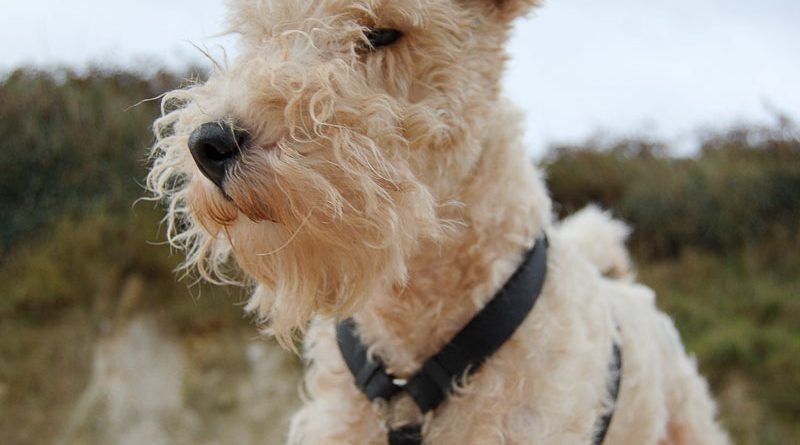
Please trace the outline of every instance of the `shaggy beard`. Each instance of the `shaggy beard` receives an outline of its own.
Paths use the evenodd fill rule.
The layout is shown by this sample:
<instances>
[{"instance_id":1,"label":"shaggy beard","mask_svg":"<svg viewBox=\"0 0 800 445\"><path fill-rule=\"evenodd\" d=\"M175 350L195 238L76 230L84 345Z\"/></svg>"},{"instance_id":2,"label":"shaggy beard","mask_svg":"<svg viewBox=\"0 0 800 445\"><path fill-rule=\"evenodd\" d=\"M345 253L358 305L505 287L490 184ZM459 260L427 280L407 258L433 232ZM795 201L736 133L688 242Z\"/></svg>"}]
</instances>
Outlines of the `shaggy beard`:
<instances>
[{"instance_id":1,"label":"shaggy beard","mask_svg":"<svg viewBox=\"0 0 800 445\"><path fill-rule=\"evenodd\" d=\"M439 238L445 225L437 218L434 200L426 188L416 181L403 161L386 159L384 152L362 144L358 150L353 147L337 159L316 158L313 154L301 155L287 147L247 154L231 172L224 189L230 200L201 193L193 195L200 198L190 203L201 225L212 233L215 227L224 232L239 266L255 280L257 286L247 306L282 344L289 347L314 314L339 318L350 316L370 297L389 290L392 285L406 282L406 261L414 252L421 241ZM336 140L334 153L339 152L357 137Z\"/></svg>"},{"instance_id":2,"label":"shaggy beard","mask_svg":"<svg viewBox=\"0 0 800 445\"><path fill-rule=\"evenodd\" d=\"M157 143L153 151L155 159L147 184L158 198L167 198L169 242L187 251L185 269L196 269L207 281L229 283L224 268L231 255L257 285L248 307L284 345L291 345L295 333L300 333L314 313L341 318L353 314L364 301L406 281L406 262L424 241L437 240L450 225L438 219L435 200L426 186L415 177L406 159L413 141L424 139L432 129L400 125L406 110L390 97L373 92L366 84L358 84L360 75L342 61L323 65L311 75L305 65L285 63L279 69L252 62L236 79L270 79L270 89L244 82L250 98L257 106L245 107L237 113L253 135L260 135L265 146L278 141L272 148L248 147L226 177L224 196L202 177L185 150L187 134L207 119L202 111L215 107L192 105L205 98L203 88L219 88L219 84L209 84L193 92L171 94L184 99L188 105L159 119L156 124ZM181 178L176 188L169 187L176 176ZM251 123L274 123L262 128Z\"/></svg>"}]
</instances>

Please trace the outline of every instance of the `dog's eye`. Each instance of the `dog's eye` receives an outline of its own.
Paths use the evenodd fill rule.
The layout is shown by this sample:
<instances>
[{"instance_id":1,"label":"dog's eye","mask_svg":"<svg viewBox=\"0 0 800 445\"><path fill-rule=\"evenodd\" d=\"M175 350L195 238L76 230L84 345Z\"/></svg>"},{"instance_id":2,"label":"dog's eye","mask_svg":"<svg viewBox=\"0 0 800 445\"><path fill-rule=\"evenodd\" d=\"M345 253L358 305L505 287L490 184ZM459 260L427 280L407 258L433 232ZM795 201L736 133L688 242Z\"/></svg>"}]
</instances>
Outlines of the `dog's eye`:
<instances>
[{"instance_id":1,"label":"dog's eye","mask_svg":"<svg viewBox=\"0 0 800 445\"><path fill-rule=\"evenodd\" d=\"M403 34L398 30L386 28L376 28L365 31L365 36L369 43L370 48L377 48L391 45L401 38Z\"/></svg>"}]
</instances>

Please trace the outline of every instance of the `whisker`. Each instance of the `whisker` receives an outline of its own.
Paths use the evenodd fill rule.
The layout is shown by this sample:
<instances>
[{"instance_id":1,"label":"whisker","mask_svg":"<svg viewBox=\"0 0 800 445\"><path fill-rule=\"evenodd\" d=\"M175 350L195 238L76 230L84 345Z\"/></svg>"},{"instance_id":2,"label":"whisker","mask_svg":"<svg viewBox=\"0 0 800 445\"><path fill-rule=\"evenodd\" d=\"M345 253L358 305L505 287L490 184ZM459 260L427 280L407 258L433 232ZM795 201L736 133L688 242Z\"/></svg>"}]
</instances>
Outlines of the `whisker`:
<instances>
[{"instance_id":1,"label":"whisker","mask_svg":"<svg viewBox=\"0 0 800 445\"><path fill-rule=\"evenodd\" d=\"M257 254L257 256L270 256L278 253L284 249L296 238L299 233L304 227L308 221L312 212L315 210L312 208L311 210L305 217L298 228L284 244L278 248L270 252Z\"/></svg>"}]
</instances>

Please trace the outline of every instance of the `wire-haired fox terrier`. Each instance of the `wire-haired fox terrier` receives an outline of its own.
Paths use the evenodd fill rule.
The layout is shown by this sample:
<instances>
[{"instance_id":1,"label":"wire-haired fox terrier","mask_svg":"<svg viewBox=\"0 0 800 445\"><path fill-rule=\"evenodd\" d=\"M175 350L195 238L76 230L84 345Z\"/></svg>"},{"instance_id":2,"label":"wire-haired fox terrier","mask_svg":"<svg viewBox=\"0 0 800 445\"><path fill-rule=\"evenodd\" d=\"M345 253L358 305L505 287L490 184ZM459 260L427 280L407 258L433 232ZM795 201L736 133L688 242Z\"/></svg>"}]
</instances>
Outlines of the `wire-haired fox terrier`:
<instances>
[{"instance_id":1,"label":"wire-haired fox terrier","mask_svg":"<svg viewBox=\"0 0 800 445\"><path fill-rule=\"evenodd\" d=\"M170 242L186 251L186 265L213 283L244 282L254 289L247 308L287 347L302 333L307 364L305 405L293 417L287 443L315 445L356 444L632 444L727 444L729 439L714 421L715 408L706 385L683 348L671 321L655 309L653 292L632 282L624 241L628 228L592 207L557 225L544 182L521 146L520 114L501 98L499 82L507 56L503 49L513 20L529 11L538 0L231 0L230 29L240 36L240 51L230 66L219 66L206 83L166 94L163 116L154 124L157 138L147 186L166 203Z\"/></svg>"}]
</instances>

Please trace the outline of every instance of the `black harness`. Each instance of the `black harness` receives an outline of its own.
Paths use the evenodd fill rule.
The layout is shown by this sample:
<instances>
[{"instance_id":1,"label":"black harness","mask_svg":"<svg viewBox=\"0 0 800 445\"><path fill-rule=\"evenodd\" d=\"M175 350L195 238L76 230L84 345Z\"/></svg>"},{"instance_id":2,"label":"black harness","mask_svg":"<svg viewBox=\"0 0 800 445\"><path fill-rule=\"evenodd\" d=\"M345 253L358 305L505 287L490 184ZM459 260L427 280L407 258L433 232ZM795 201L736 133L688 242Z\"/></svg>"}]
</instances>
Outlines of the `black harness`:
<instances>
[{"instance_id":1,"label":"black harness","mask_svg":"<svg viewBox=\"0 0 800 445\"><path fill-rule=\"evenodd\" d=\"M417 374L406 380L401 380L388 373L379 359L370 359L367 348L357 336L355 323L351 318L337 324L337 339L341 353L355 380L356 385L370 401L382 400L387 403L401 392L406 392L414 401L422 414L427 413L437 408L453 390L454 386L462 384L467 376L472 374L511 337L533 307L540 294L546 276L548 240L543 236L536 241L535 246L527 252L520 266L497 294L440 352L426 360ZM422 423L412 423L389 429L388 439L389 445L422 445ZM609 393L616 404L621 378L621 350L615 342L610 370L613 378L609 386ZM614 412L613 406L599 421L593 444L599 445L603 442Z\"/></svg>"}]
</instances>

